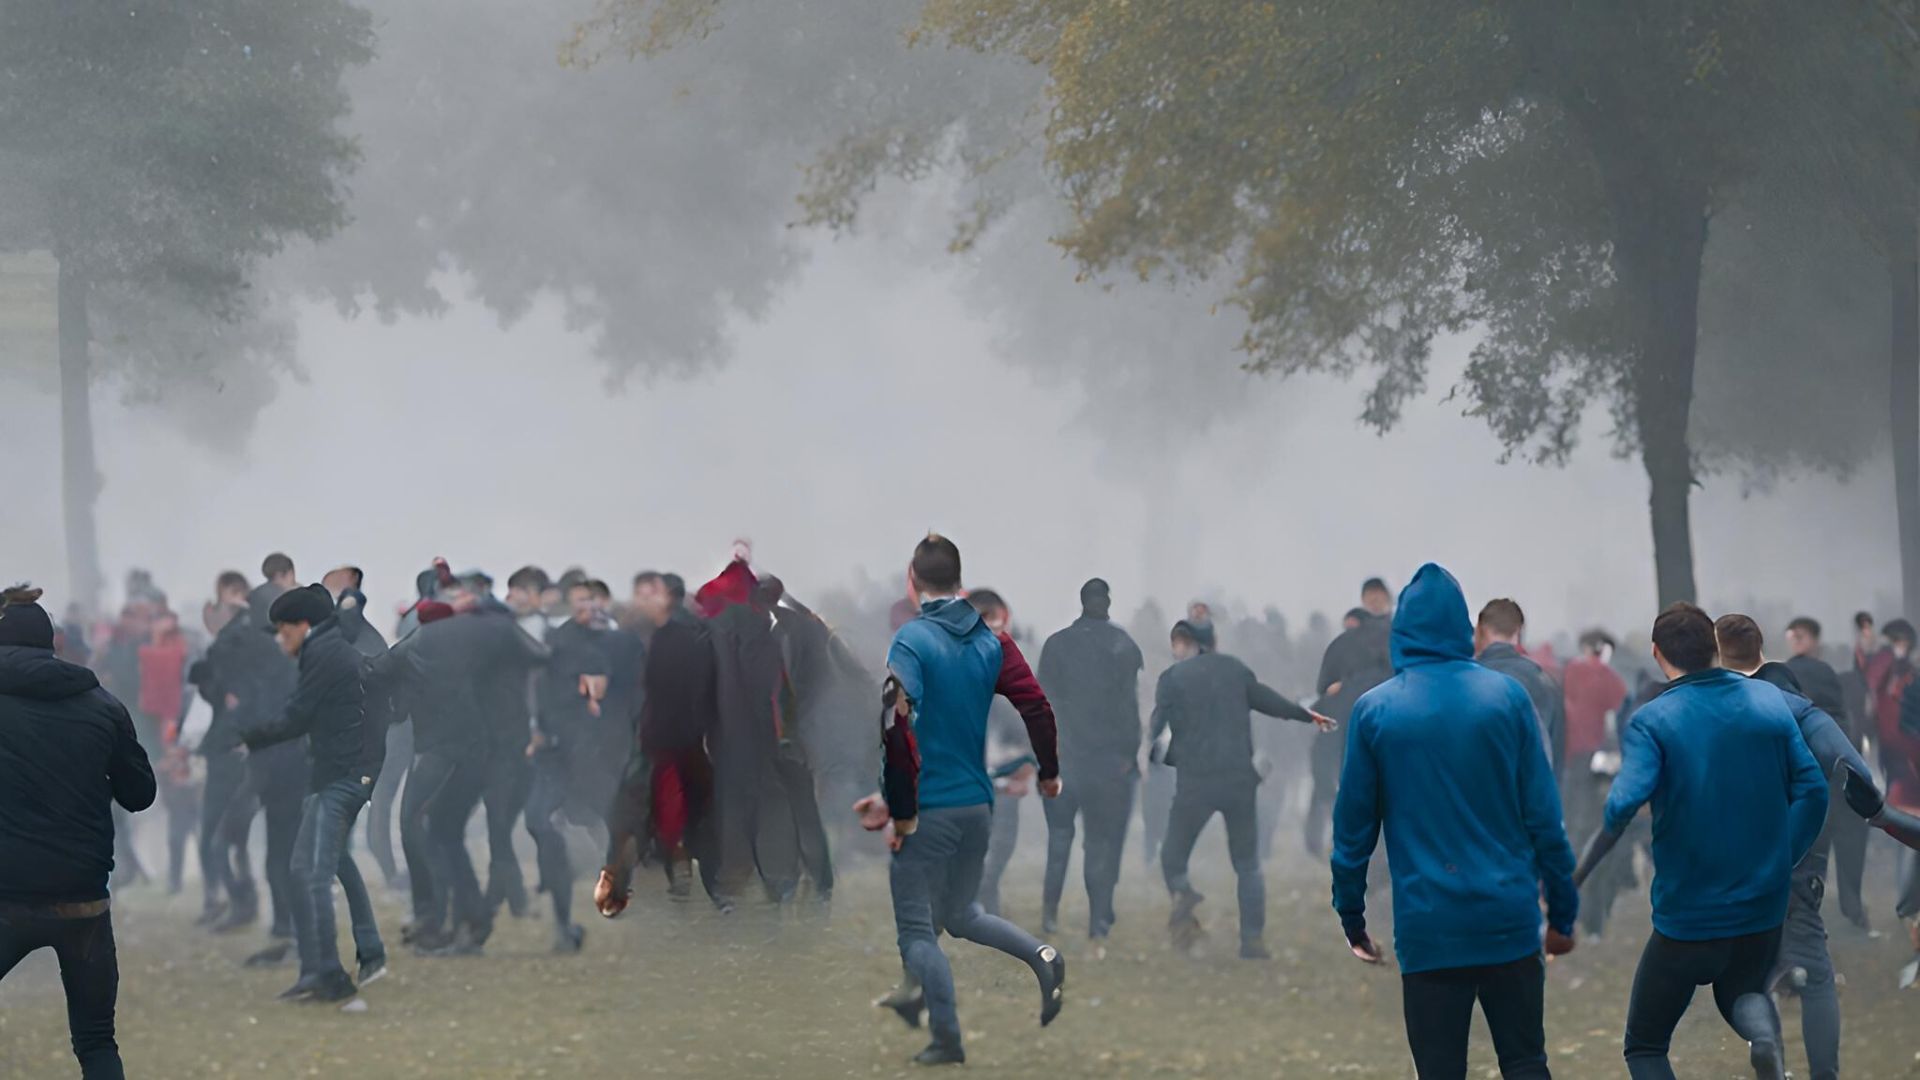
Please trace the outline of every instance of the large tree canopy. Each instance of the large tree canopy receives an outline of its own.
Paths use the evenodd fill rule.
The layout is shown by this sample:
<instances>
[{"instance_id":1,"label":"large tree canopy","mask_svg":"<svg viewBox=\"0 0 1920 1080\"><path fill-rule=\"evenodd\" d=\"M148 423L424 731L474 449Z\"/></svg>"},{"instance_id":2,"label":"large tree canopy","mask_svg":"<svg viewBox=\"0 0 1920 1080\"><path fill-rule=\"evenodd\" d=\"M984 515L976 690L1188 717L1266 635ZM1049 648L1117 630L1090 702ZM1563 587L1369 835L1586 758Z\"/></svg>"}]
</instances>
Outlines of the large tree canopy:
<instances>
[{"instance_id":1,"label":"large tree canopy","mask_svg":"<svg viewBox=\"0 0 1920 1080\"><path fill-rule=\"evenodd\" d=\"M116 5L20 0L0 7L0 251L49 251L56 263L65 510L74 600L91 605L101 583L92 513L100 482L95 472L89 405L93 342L106 341L138 385L143 371L150 386L220 369L224 358L272 345L272 330L242 325L260 304L246 289L255 265L294 237L322 238L345 221L343 178L354 162L354 145L335 125L348 106L340 75L370 55L372 37L366 12L343 0L270 5L238 0L164 0Z\"/></svg>"}]
</instances>

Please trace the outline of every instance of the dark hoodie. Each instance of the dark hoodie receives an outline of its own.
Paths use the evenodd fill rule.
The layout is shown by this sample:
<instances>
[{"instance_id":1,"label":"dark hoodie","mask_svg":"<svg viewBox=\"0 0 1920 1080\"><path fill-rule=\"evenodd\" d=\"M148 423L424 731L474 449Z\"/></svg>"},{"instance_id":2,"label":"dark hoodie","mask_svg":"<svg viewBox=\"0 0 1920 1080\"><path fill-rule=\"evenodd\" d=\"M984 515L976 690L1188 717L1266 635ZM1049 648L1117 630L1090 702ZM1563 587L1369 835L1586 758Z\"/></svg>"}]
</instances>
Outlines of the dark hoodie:
<instances>
[{"instance_id":1,"label":"dark hoodie","mask_svg":"<svg viewBox=\"0 0 1920 1080\"><path fill-rule=\"evenodd\" d=\"M364 761L370 747L366 734L366 659L344 638L337 619L329 617L311 628L299 651L297 688L280 717L244 731L249 748L262 748L306 736L310 764L310 790L316 792L339 780L351 778L371 780L380 763Z\"/></svg>"},{"instance_id":2,"label":"dark hoodie","mask_svg":"<svg viewBox=\"0 0 1920 1080\"><path fill-rule=\"evenodd\" d=\"M111 802L136 812L151 806L156 794L155 777L126 709L103 689L92 671L57 659L50 648L0 645L0 903L42 905L104 900L114 862L114 831Z\"/></svg>"},{"instance_id":3,"label":"dark hoodie","mask_svg":"<svg viewBox=\"0 0 1920 1080\"><path fill-rule=\"evenodd\" d=\"M1059 716L1061 750L1064 766L1071 775L1092 779L1117 779L1135 774L1141 738L1138 679L1144 664L1141 651L1129 635L1109 620L1104 603L1083 611L1081 618L1048 638L1040 654L1038 677Z\"/></svg>"},{"instance_id":4,"label":"dark hoodie","mask_svg":"<svg viewBox=\"0 0 1920 1080\"><path fill-rule=\"evenodd\" d=\"M1571 934L1579 903L1571 877L1575 860L1562 826L1560 803L1530 698L1518 682L1473 662L1472 628L1460 586L1443 568L1427 563L1403 592L1392 624L1391 653L1396 675L1357 701L1349 727L1347 753L1334 811L1333 901L1350 936L1365 927L1366 869L1384 827L1391 870L1396 951L1403 973L1506 963L1539 953L1541 934L1540 898L1544 890L1550 926Z\"/></svg>"}]
</instances>

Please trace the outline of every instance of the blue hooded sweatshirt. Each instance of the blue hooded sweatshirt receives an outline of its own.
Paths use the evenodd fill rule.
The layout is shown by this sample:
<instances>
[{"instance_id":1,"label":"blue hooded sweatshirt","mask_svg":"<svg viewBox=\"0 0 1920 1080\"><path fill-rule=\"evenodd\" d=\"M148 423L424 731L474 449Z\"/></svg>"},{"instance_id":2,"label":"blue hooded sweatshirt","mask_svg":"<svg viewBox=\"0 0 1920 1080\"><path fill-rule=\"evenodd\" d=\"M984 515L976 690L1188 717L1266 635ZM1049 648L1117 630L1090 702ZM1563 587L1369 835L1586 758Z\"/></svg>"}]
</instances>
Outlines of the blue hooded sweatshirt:
<instances>
[{"instance_id":1,"label":"blue hooded sweatshirt","mask_svg":"<svg viewBox=\"0 0 1920 1080\"><path fill-rule=\"evenodd\" d=\"M1366 870L1384 827L1393 896L1395 950L1403 973L1508 963L1538 953L1541 947L1540 898L1544 889L1551 926L1571 934L1579 907L1571 877L1575 860L1563 827L1561 806L1530 697L1518 681L1473 662L1472 631L1464 596L1456 580L1438 564L1424 565L1401 595L1390 636L1395 677L1360 697L1350 718L1347 755L1334 809L1333 902L1349 935L1365 927Z\"/></svg>"},{"instance_id":2,"label":"blue hooded sweatshirt","mask_svg":"<svg viewBox=\"0 0 1920 1080\"><path fill-rule=\"evenodd\" d=\"M1634 714L1622 739L1622 766L1604 807L1605 828L1618 834L1645 804L1652 804L1653 923L1658 933L1678 941L1715 940L1763 932L1782 925L1788 907L1792 867L1807 853L1824 826L1829 787L1782 692L1764 682L1718 668L1685 675Z\"/></svg>"},{"instance_id":3,"label":"blue hooded sweatshirt","mask_svg":"<svg viewBox=\"0 0 1920 1080\"><path fill-rule=\"evenodd\" d=\"M1002 668L1002 646L971 604L962 599L941 599L923 605L920 616L899 628L888 654L888 667L914 705L912 724L921 759L917 803L921 810L992 804L996 794L985 763L987 720Z\"/></svg>"}]
</instances>

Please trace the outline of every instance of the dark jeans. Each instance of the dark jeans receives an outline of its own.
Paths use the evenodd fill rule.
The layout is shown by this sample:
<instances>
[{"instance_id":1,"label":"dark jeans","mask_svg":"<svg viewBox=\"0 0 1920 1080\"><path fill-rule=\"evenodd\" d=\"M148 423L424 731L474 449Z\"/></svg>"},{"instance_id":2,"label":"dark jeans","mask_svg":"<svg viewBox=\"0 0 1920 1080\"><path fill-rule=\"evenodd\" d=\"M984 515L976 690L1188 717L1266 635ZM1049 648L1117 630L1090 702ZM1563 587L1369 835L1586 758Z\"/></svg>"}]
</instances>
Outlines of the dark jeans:
<instances>
[{"instance_id":1,"label":"dark jeans","mask_svg":"<svg viewBox=\"0 0 1920 1080\"><path fill-rule=\"evenodd\" d=\"M366 887L348 845L355 821L372 793L372 778L349 777L332 783L305 797L291 869L296 888L296 927L303 979L321 978L341 971L332 893L333 882L338 877L348 904L357 962L365 963L385 956Z\"/></svg>"},{"instance_id":2,"label":"dark jeans","mask_svg":"<svg viewBox=\"0 0 1920 1080\"><path fill-rule=\"evenodd\" d=\"M201 808L201 789L190 782L179 782L166 775L158 783L158 798L167 815L167 886L170 894L178 893L182 887L187 850L199 831ZM211 879L203 864L203 886L209 905L213 898Z\"/></svg>"},{"instance_id":3,"label":"dark jeans","mask_svg":"<svg viewBox=\"0 0 1920 1080\"><path fill-rule=\"evenodd\" d=\"M491 912L505 902L514 914L523 913L527 904L527 896L521 869L513 844L514 826L525 808L530 792L532 776L523 741L519 747L503 745L492 749L483 791L489 847L489 865L485 899Z\"/></svg>"},{"instance_id":4,"label":"dark jeans","mask_svg":"<svg viewBox=\"0 0 1920 1080\"><path fill-rule=\"evenodd\" d=\"M125 1075L113 1032L118 976L115 944L109 912L82 918L62 918L43 911L0 908L0 980L31 952L44 947L56 950L66 1000L71 1043L86 1080L121 1080Z\"/></svg>"},{"instance_id":5,"label":"dark jeans","mask_svg":"<svg viewBox=\"0 0 1920 1080\"><path fill-rule=\"evenodd\" d=\"M1236 875L1241 940L1254 943L1263 937L1266 912L1264 881L1258 853L1257 782L1251 779L1182 775L1176 789L1161 854L1163 875L1170 892L1179 893L1191 890L1188 867L1193 848L1203 828L1217 812L1224 818L1229 856Z\"/></svg>"},{"instance_id":6,"label":"dark jeans","mask_svg":"<svg viewBox=\"0 0 1920 1080\"><path fill-rule=\"evenodd\" d=\"M983 866L983 874L977 897L984 911L991 916L1001 915L1000 882L1018 844L1021 802L1020 798L997 792L992 812L993 817L988 851Z\"/></svg>"},{"instance_id":7,"label":"dark jeans","mask_svg":"<svg viewBox=\"0 0 1920 1080\"><path fill-rule=\"evenodd\" d=\"M455 925L466 924L477 944L490 936L494 909L482 890L465 842L467 825L488 789L489 772L484 762L459 762L428 809L427 824L436 888L450 912ZM517 863L513 870L518 881Z\"/></svg>"},{"instance_id":8,"label":"dark jeans","mask_svg":"<svg viewBox=\"0 0 1920 1080\"><path fill-rule=\"evenodd\" d=\"M532 779L525 809L525 827L535 842L541 887L550 896L555 923L562 928L571 926L573 874L562 817L569 804L574 780L568 751L563 748L538 751L532 761Z\"/></svg>"},{"instance_id":9,"label":"dark jeans","mask_svg":"<svg viewBox=\"0 0 1920 1080\"><path fill-rule=\"evenodd\" d=\"M1821 911L1824 894L1828 852L1817 844L1794 870L1790 903L1772 981L1776 989L1797 993L1801 1000L1802 1034L1812 1080L1838 1080L1841 1020L1834 970Z\"/></svg>"},{"instance_id":10,"label":"dark jeans","mask_svg":"<svg viewBox=\"0 0 1920 1080\"><path fill-rule=\"evenodd\" d=\"M1073 783L1065 785L1059 797L1042 802L1048 829L1047 858L1043 889L1043 909L1050 918L1056 916L1064 888L1075 835L1076 816L1083 821L1086 833L1083 849L1083 877L1089 900L1089 937L1106 938L1115 920L1113 897L1121 871L1123 851L1132 813L1135 779L1132 775L1094 780L1083 773L1074 775Z\"/></svg>"},{"instance_id":11,"label":"dark jeans","mask_svg":"<svg viewBox=\"0 0 1920 1080\"><path fill-rule=\"evenodd\" d=\"M1626 1024L1625 1058L1633 1080L1673 1080L1675 1075L1667 1058L1672 1034L1689 1007L1697 987L1711 984L1716 1005L1726 1021L1733 1027L1735 1003L1750 995L1765 996L1783 931L1776 929L1739 937L1701 941L1677 941L1654 931L1646 946L1634 979ZM1738 1031L1743 1040L1766 1033Z\"/></svg>"},{"instance_id":12,"label":"dark jeans","mask_svg":"<svg viewBox=\"0 0 1920 1080\"><path fill-rule=\"evenodd\" d=\"M304 795L308 787L305 750L300 742L288 742L249 753L247 760L247 782L239 808L247 814L241 821L229 816L230 836L238 836L251 829L253 808L256 804L264 812L266 833L265 873L272 902L272 932L275 937L292 937L294 932L294 888L290 871L294 845L300 822Z\"/></svg>"},{"instance_id":13,"label":"dark jeans","mask_svg":"<svg viewBox=\"0 0 1920 1080\"><path fill-rule=\"evenodd\" d=\"M1479 1002L1493 1040L1502 1076L1508 1080L1546 1080L1549 1076L1543 1018L1545 967L1538 955L1503 964L1435 970L1403 975L1403 1005L1408 1040L1420 1080L1465 1080L1468 1074L1468 1043L1474 1005Z\"/></svg>"},{"instance_id":14,"label":"dark jeans","mask_svg":"<svg viewBox=\"0 0 1920 1080\"><path fill-rule=\"evenodd\" d=\"M455 908L456 876L460 878L461 899L458 908L464 918L485 907L464 842L465 825L484 786L484 768L478 760L465 760L435 750L415 756L401 799L401 835L411 892L414 935L431 937L446 929L451 908ZM456 859L464 869L457 876L453 865ZM448 833L452 838L451 846L442 842Z\"/></svg>"},{"instance_id":15,"label":"dark jeans","mask_svg":"<svg viewBox=\"0 0 1920 1080\"><path fill-rule=\"evenodd\" d=\"M1872 827L1848 807L1842 793L1836 791L1832 797L1832 807L1827 826L1827 835L1831 842L1832 880L1839 910L1843 917L1858 926L1867 926L1869 918L1861 896L1867 849Z\"/></svg>"},{"instance_id":16,"label":"dark jeans","mask_svg":"<svg viewBox=\"0 0 1920 1080\"><path fill-rule=\"evenodd\" d=\"M1310 772L1312 785L1303 828L1305 848L1309 854L1319 857L1327 851L1331 814L1344 756L1345 738L1322 738L1313 740L1310 750Z\"/></svg>"},{"instance_id":17,"label":"dark jeans","mask_svg":"<svg viewBox=\"0 0 1920 1080\"><path fill-rule=\"evenodd\" d=\"M376 782L367 812L367 834L369 850L389 888L399 882L399 867L396 861L393 842L393 816L394 806L413 758L413 728L410 722L390 726L387 732L384 765Z\"/></svg>"},{"instance_id":18,"label":"dark jeans","mask_svg":"<svg viewBox=\"0 0 1920 1080\"><path fill-rule=\"evenodd\" d=\"M775 760L775 769L786 792L794 829L798 858L801 868L812 882L817 899L829 897L834 885L834 874L829 840L819 807L814 774L801 748L796 743L786 742L781 745Z\"/></svg>"},{"instance_id":19,"label":"dark jeans","mask_svg":"<svg viewBox=\"0 0 1920 1080\"><path fill-rule=\"evenodd\" d=\"M992 829L992 812L987 805L921 810L916 831L906 838L890 862L890 883L899 948L906 971L923 987L934 1040L958 1046L961 1038L951 968L936 939L939 931L999 950L1026 963L1039 978L1046 967L1040 956L1040 941L1006 920L986 914L976 899Z\"/></svg>"},{"instance_id":20,"label":"dark jeans","mask_svg":"<svg viewBox=\"0 0 1920 1080\"><path fill-rule=\"evenodd\" d=\"M1143 829L1143 855L1150 865L1159 859L1167 832L1176 781L1173 768L1161 764L1149 763L1142 782L1141 801Z\"/></svg>"},{"instance_id":21,"label":"dark jeans","mask_svg":"<svg viewBox=\"0 0 1920 1080\"><path fill-rule=\"evenodd\" d=\"M1920 854L1909 848L1902 847L1899 854L1900 889L1896 905L1896 914L1903 919L1920 918Z\"/></svg>"},{"instance_id":22,"label":"dark jeans","mask_svg":"<svg viewBox=\"0 0 1920 1080\"><path fill-rule=\"evenodd\" d=\"M206 758L207 773L201 808L199 844L200 860L210 896L224 896L236 913L250 913L258 908L244 831L236 836L228 826L229 812L245 786L246 768L245 758L236 751L210 753Z\"/></svg>"}]
</instances>

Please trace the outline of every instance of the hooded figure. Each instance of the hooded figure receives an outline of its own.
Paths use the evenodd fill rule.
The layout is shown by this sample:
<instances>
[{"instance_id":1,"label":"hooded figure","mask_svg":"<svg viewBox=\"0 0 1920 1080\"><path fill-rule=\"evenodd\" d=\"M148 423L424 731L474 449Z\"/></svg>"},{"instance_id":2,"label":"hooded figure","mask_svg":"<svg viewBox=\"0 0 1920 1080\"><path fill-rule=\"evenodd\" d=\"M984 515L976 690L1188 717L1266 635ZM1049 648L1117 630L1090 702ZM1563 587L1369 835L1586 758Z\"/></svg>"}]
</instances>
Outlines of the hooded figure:
<instances>
[{"instance_id":1,"label":"hooded figure","mask_svg":"<svg viewBox=\"0 0 1920 1080\"><path fill-rule=\"evenodd\" d=\"M1542 1013L1541 896L1545 892L1551 929L1570 938L1578 908L1571 849L1562 827L1559 800L1531 701L1520 683L1473 662L1473 631L1460 585L1446 570L1429 562L1402 592L1390 635L1394 677L1361 697L1352 712L1346 756L1334 811L1333 899L1355 952L1378 956L1366 929L1367 869L1384 828L1393 889L1394 943L1403 977L1409 1040L1420 1075L1463 1075L1472 1004L1481 1001L1506 1075L1547 1075Z\"/></svg>"},{"instance_id":2,"label":"hooded figure","mask_svg":"<svg viewBox=\"0 0 1920 1080\"><path fill-rule=\"evenodd\" d=\"M53 623L37 604L38 590L13 588L0 603L0 868L0 903L7 911L0 924L0 976L29 953L44 947L55 950L66 990L72 1047L86 1076L121 1076L122 1066L114 1036L114 1009L118 976L108 899L108 879L113 868L115 827L111 807L116 803L131 813L146 809L156 798L156 780L127 710L101 687L93 672L55 658Z\"/></svg>"},{"instance_id":3,"label":"hooded figure","mask_svg":"<svg viewBox=\"0 0 1920 1080\"><path fill-rule=\"evenodd\" d=\"M1054 927L1079 817L1086 829L1082 870L1089 899L1089 937L1104 940L1114 921L1113 899L1132 810L1142 732L1138 683L1144 660L1138 646L1126 632L1110 620L1111 597L1108 583L1095 577L1084 584L1080 593L1082 616L1049 638L1041 651L1037 675L1058 716L1062 769L1073 780L1060 797L1043 803L1048 825L1048 849L1043 891L1043 927Z\"/></svg>"}]
</instances>

